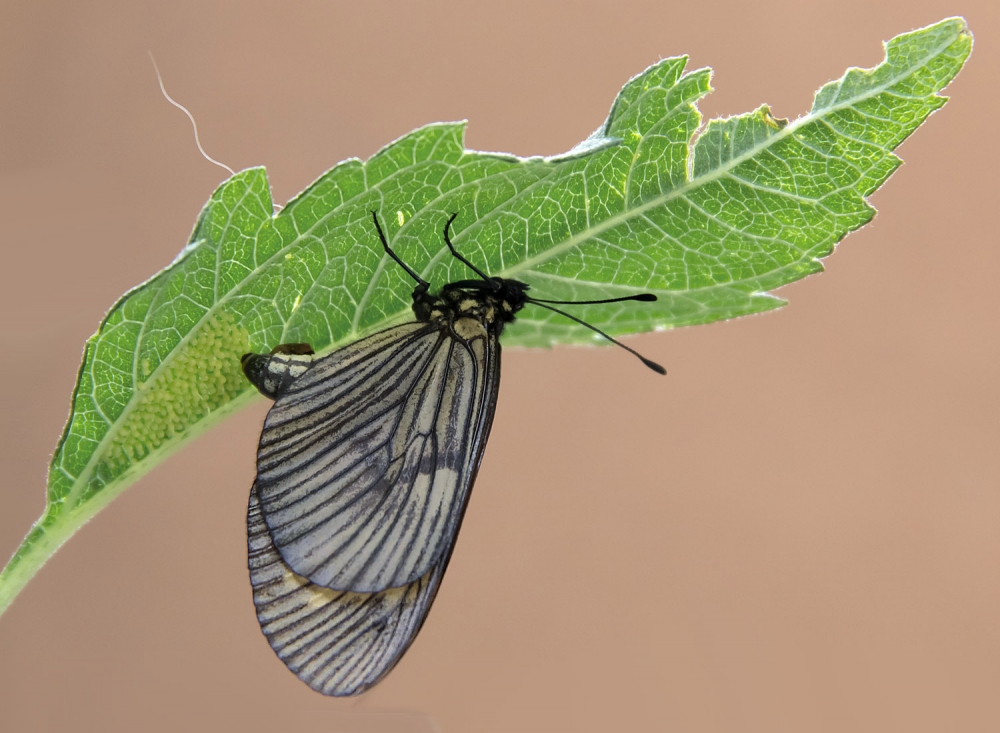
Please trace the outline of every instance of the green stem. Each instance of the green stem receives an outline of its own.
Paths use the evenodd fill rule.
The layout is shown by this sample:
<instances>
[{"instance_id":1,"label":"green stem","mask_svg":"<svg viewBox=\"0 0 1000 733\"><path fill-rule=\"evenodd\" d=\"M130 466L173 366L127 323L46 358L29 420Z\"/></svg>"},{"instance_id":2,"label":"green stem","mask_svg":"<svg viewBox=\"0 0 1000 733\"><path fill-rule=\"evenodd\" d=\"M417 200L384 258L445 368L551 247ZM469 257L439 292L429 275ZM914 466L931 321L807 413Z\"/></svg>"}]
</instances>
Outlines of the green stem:
<instances>
[{"instance_id":1,"label":"green stem","mask_svg":"<svg viewBox=\"0 0 1000 733\"><path fill-rule=\"evenodd\" d=\"M74 533L109 503L119 492L103 492L70 511L64 511L61 504L48 504L42 515L34 524L14 554L0 573L0 617L4 613L24 587L37 572Z\"/></svg>"},{"instance_id":2,"label":"green stem","mask_svg":"<svg viewBox=\"0 0 1000 733\"><path fill-rule=\"evenodd\" d=\"M64 542L119 495L165 459L195 438L247 404L261 398L255 389L245 389L242 393L201 419L186 431L163 442L160 446L100 490L81 501L71 508L67 508L65 502L47 503L44 513L34 524L10 560L0 573L0 617L4 613L23 588ZM80 486L91 477L89 472L84 478L76 481ZM83 491L73 487L77 494ZM66 501L73 500L68 495Z\"/></svg>"}]
</instances>

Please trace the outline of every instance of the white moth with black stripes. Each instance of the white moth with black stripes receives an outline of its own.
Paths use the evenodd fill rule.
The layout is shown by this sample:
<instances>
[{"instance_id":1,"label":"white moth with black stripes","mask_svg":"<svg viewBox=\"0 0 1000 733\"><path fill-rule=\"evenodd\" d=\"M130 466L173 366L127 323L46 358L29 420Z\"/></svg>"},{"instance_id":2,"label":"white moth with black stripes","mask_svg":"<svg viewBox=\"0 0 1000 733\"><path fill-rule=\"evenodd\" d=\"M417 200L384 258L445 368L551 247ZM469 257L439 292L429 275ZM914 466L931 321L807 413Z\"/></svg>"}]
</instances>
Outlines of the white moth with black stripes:
<instances>
[{"instance_id":1,"label":"white moth with black stripes","mask_svg":"<svg viewBox=\"0 0 1000 733\"><path fill-rule=\"evenodd\" d=\"M452 552L493 421L500 377L500 334L526 304L538 304L597 331L640 358L647 366L662 374L664 369L576 318L528 295L526 283L485 275L455 250L448 236L453 214L444 227L444 239L451 253L480 277L446 284L438 294L392 251L373 212L374 224L386 253L418 283L412 294L415 321L392 327L318 358L306 344L281 344L268 354L244 354L243 371L260 392L274 401L263 426L257 457L257 477L250 494L248 517L249 568L255 606L262 630L275 652L298 677L320 693L337 696L359 694L376 683L395 665L415 637L431 605ZM627 300L652 301L656 296L644 294L587 303Z\"/></svg>"}]
</instances>

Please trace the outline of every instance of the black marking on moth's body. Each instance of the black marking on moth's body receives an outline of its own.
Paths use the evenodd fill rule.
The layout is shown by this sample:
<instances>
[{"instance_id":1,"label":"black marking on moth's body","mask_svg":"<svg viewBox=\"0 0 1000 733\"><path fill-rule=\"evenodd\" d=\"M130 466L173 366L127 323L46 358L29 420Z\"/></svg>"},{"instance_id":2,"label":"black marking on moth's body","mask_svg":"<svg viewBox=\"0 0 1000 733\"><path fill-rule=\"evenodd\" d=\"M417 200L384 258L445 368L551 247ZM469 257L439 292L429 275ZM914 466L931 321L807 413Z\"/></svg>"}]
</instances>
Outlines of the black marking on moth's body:
<instances>
[{"instance_id":1,"label":"black marking on moth's body","mask_svg":"<svg viewBox=\"0 0 1000 733\"><path fill-rule=\"evenodd\" d=\"M242 368L247 379L265 396L273 400L295 380L305 372L313 360L314 350L307 344L283 344L276 347L268 355L244 354L241 359Z\"/></svg>"},{"instance_id":2,"label":"black marking on moth's body","mask_svg":"<svg viewBox=\"0 0 1000 733\"><path fill-rule=\"evenodd\" d=\"M417 282L412 296L415 321L387 328L318 358L307 344L284 344L265 354L245 354L241 363L248 380L274 403L265 420L257 455L257 477L251 491L248 513L249 568L258 620L272 648L293 672L314 689L329 695L354 695L369 688L390 671L414 639L435 596L450 557L492 425L500 381L500 334L528 302L548 308L597 331L591 326L528 295L527 283L485 275L455 250L449 239L449 218L443 237L453 255L481 277L447 284L437 293L392 251L373 212L374 224L386 252ZM656 299L641 295L595 302ZM636 354L646 365L662 373L662 368Z\"/></svg>"}]
</instances>

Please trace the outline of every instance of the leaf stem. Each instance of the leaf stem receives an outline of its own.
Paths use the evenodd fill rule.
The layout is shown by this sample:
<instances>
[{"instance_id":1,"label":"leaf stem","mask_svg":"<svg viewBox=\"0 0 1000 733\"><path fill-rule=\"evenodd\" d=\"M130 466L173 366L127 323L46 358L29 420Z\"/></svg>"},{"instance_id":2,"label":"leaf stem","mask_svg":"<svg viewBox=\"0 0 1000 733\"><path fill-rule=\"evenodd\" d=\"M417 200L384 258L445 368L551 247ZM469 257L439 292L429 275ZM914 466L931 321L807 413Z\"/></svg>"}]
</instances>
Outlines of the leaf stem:
<instances>
[{"instance_id":1,"label":"leaf stem","mask_svg":"<svg viewBox=\"0 0 1000 733\"><path fill-rule=\"evenodd\" d=\"M198 436L250 402L260 398L255 390L248 389L224 405L210 413L186 431L167 441L151 453L139 464L117 478L113 486L108 486L72 508L66 507L70 496L62 503L48 503L42 515L33 525L14 554L0 573L0 617L4 613L23 588L56 551L80 528L128 488L170 455Z\"/></svg>"},{"instance_id":2,"label":"leaf stem","mask_svg":"<svg viewBox=\"0 0 1000 733\"><path fill-rule=\"evenodd\" d=\"M117 496L117 492L107 492L106 496L101 494L70 511L61 511L60 505L48 504L40 518L35 522L14 554L0 573L0 617L4 613L23 588L56 551L81 527Z\"/></svg>"}]
</instances>

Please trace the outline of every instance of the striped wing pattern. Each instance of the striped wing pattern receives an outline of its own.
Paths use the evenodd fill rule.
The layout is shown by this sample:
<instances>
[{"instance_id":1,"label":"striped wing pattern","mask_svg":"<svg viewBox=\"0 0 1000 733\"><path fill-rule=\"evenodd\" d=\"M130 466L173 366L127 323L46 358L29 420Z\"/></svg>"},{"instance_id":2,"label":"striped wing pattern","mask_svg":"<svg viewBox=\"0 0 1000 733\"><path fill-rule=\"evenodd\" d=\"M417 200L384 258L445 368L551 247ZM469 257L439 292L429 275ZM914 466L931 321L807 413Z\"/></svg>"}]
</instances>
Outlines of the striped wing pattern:
<instances>
[{"instance_id":1,"label":"striped wing pattern","mask_svg":"<svg viewBox=\"0 0 1000 733\"><path fill-rule=\"evenodd\" d=\"M317 360L277 398L265 421L258 453L257 491L263 517L279 554L292 571L322 587L368 593L405 586L425 576L447 551L458 528L492 417L499 372L499 347L495 336L486 333L466 343L435 323L416 322L385 330Z\"/></svg>"},{"instance_id":2,"label":"striped wing pattern","mask_svg":"<svg viewBox=\"0 0 1000 733\"><path fill-rule=\"evenodd\" d=\"M333 590L316 585L292 572L277 553L262 516L255 486L251 491L248 514L249 568L255 606L262 630L277 655L297 676L315 690L324 694L340 696L358 694L372 686L391 670L416 635L435 596L447 562L446 556L424 576L410 584L369 594Z\"/></svg>"},{"instance_id":3,"label":"striped wing pattern","mask_svg":"<svg viewBox=\"0 0 1000 733\"><path fill-rule=\"evenodd\" d=\"M273 650L298 677L322 694L342 696L364 692L391 670L415 637L435 596L452 551L492 423L499 384L500 350L496 333L484 329L476 338L460 339L441 325L424 321L387 329L315 361L279 395L266 419L258 454L258 477L251 491L248 513L249 568L258 621Z\"/></svg>"}]
</instances>

